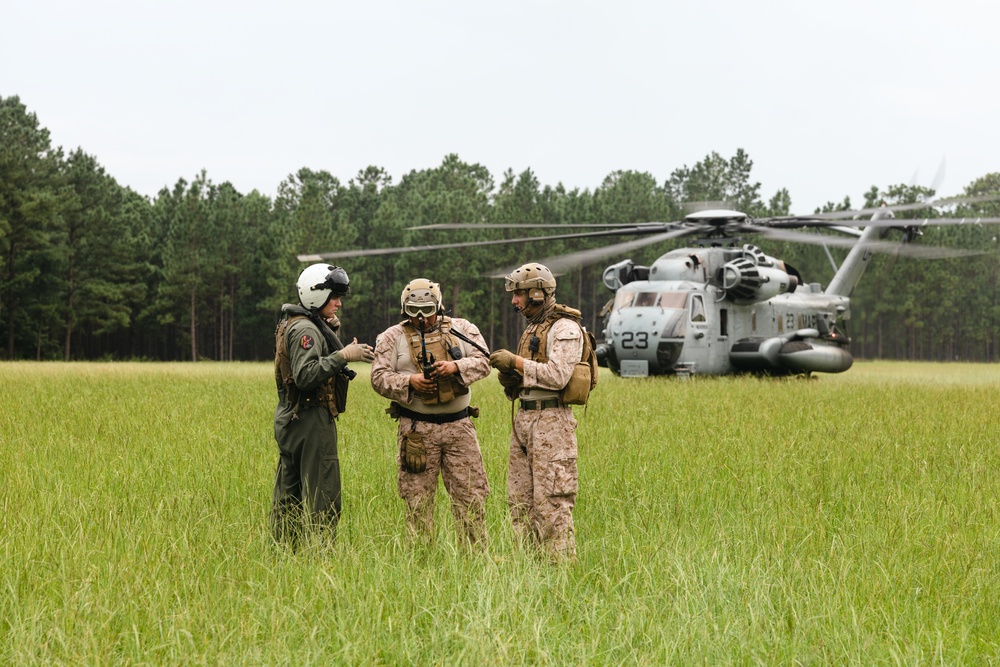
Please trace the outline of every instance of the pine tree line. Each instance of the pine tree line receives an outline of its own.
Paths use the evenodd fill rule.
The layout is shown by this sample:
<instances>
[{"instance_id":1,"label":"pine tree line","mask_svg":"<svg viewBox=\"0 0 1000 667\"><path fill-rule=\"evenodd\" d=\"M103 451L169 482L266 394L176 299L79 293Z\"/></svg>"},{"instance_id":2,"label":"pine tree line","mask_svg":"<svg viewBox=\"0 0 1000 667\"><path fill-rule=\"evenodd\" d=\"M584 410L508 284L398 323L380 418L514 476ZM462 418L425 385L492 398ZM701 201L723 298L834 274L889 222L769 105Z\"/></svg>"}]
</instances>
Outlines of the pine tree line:
<instances>
[{"instance_id":1,"label":"pine tree line","mask_svg":"<svg viewBox=\"0 0 1000 667\"><path fill-rule=\"evenodd\" d=\"M69 153L51 145L48 132L16 97L0 98L0 334L6 359L264 360L272 357L273 333L280 304L295 300L294 281L303 266L297 254L360 248L390 248L497 239L508 242L488 246L351 258L338 261L351 275L352 293L343 307L344 335L369 342L399 317L399 290L412 278L425 277L441 283L447 310L477 323L492 346L513 346L521 327L495 272L521 263L617 242L623 238L514 241L552 234L565 225L679 220L686 201L726 201L728 206L756 216L789 214L791 198L784 188L764 202L751 176L752 160L741 150L728 160L713 152L695 166L678 168L662 183L647 172L615 171L594 191L542 185L530 169L517 174L507 170L497 182L487 169L449 154L437 168L409 172L396 183L384 169L371 165L344 184L327 172L303 168L280 183L273 199L258 192L240 193L227 181L217 185L203 172L149 199L120 184L81 148ZM922 242L983 251L971 259L927 261L883 256L876 258L852 298L851 349L858 358L995 361L1000 263L996 226L927 227ZM580 308L593 331L601 332L600 312L612 294L601 284L604 263L559 276L559 300ZM750 240L795 266L807 281L827 284L835 269L823 248L760 239ZM934 193L918 186L873 187L859 206L913 202ZM528 229L421 230L412 228L441 223L530 224ZM962 194L1000 193L1000 172L973 181ZM635 251L630 259L645 265L677 244L666 244ZM995 203L960 209L955 215L1000 215ZM825 209L851 209L847 197ZM930 209L913 217L934 217ZM834 263L845 253L832 251Z\"/></svg>"}]
</instances>

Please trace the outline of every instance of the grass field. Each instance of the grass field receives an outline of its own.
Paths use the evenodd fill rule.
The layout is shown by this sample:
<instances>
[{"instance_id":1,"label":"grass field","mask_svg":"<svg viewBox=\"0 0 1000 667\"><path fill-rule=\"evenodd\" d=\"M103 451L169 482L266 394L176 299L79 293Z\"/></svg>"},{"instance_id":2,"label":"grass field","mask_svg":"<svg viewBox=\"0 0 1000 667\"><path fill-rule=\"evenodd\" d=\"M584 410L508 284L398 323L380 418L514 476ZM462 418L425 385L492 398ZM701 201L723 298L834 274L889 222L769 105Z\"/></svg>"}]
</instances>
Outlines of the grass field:
<instances>
[{"instance_id":1,"label":"grass field","mask_svg":"<svg viewBox=\"0 0 1000 667\"><path fill-rule=\"evenodd\" d=\"M336 544L312 544L293 554L271 544L266 521L276 457L272 432L273 382L270 364L68 364L2 363L0 367L0 468L3 472L0 552L0 664L445 664L987 664L1000 662L1000 366L860 363L844 375L792 380L718 378L625 380L604 374L588 409L578 408L581 482L576 513L579 563L555 567L516 547L506 516L505 487L510 408L493 377L474 386L474 400L484 411L477 425L492 489L488 505L489 550L472 554L458 547L443 490L438 494L436 543L412 548L403 538L403 506L395 491L394 429L361 364L340 427L345 512Z\"/></svg>"}]
</instances>

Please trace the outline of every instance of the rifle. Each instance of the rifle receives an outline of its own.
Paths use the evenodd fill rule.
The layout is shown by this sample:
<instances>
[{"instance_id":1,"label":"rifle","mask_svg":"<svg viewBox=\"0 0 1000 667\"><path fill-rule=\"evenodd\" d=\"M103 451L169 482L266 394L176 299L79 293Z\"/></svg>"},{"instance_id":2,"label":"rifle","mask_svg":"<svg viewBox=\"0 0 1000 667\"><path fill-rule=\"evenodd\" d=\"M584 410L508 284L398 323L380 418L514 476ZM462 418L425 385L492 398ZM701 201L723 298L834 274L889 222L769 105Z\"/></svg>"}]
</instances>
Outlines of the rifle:
<instances>
[{"instance_id":1,"label":"rifle","mask_svg":"<svg viewBox=\"0 0 1000 667\"><path fill-rule=\"evenodd\" d=\"M419 359L424 378L428 380L432 380L431 374L433 370L433 365L435 361L433 355L427 352L424 331L424 319L423 315L418 315L418 319L421 345L421 353Z\"/></svg>"}]
</instances>

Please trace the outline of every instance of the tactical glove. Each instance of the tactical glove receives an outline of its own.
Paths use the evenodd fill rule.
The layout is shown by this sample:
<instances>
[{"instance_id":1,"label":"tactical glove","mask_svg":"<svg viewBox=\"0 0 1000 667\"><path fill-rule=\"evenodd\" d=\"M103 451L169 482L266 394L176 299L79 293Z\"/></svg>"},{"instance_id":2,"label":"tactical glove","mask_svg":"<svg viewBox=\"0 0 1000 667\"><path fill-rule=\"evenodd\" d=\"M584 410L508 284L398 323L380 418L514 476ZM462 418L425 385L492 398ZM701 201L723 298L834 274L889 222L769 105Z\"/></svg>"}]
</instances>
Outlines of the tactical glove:
<instances>
[{"instance_id":1,"label":"tactical glove","mask_svg":"<svg viewBox=\"0 0 1000 667\"><path fill-rule=\"evenodd\" d=\"M498 376L500 384L506 389L513 388L519 388L522 383L522 379L521 375L515 372L501 372Z\"/></svg>"},{"instance_id":2,"label":"tactical glove","mask_svg":"<svg viewBox=\"0 0 1000 667\"><path fill-rule=\"evenodd\" d=\"M403 467L407 472L414 473L422 473L426 468L426 452L422 435L414 432L411 432L404 435L401 457Z\"/></svg>"},{"instance_id":3,"label":"tactical glove","mask_svg":"<svg viewBox=\"0 0 1000 667\"><path fill-rule=\"evenodd\" d=\"M515 372L510 372L508 373L502 372L498 375L500 384L503 386L505 395L511 400L517 397L518 394L523 381L521 375Z\"/></svg>"},{"instance_id":4,"label":"tactical glove","mask_svg":"<svg viewBox=\"0 0 1000 667\"><path fill-rule=\"evenodd\" d=\"M371 362L374 358L374 352L370 345L358 343L356 339L351 344L347 345L338 352L345 362L360 361Z\"/></svg>"},{"instance_id":5,"label":"tactical glove","mask_svg":"<svg viewBox=\"0 0 1000 667\"><path fill-rule=\"evenodd\" d=\"M490 354L490 362L491 366L498 369L501 373L508 373L516 370L516 355L507 350L499 349Z\"/></svg>"}]
</instances>

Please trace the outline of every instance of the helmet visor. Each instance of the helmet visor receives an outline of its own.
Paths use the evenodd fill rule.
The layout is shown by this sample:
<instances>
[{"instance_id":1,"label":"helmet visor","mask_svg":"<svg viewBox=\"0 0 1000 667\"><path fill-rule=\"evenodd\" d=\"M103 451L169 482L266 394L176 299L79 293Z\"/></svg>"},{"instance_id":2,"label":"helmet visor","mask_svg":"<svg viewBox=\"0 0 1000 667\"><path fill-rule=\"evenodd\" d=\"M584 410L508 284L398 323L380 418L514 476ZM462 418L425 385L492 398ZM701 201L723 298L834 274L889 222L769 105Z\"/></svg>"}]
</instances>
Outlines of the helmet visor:
<instances>
[{"instance_id":1,"label":"helmet visor","mask_svg":"<svg viewBox=\"0 0 1000 667\"><path fill-rule=\"evenodd\" d=\"M334 296L344 296L350 294L349 280L345 271L339 267L334 267L325 277L324 281L311 287L314 290L331 290Z\"/></svg>"},{"instance_id":2,"label":"helmet visor","mask_svg":"<svg viewBox=\"0 0 1000 667\"><path fill-rule=\"evenodd\" d=\"M430 303L421 303L407 302L404 307L404 313L410 317L421 317L429 318L437 312L437 308L436 304Z\"/></svg>"}]
</instances>

